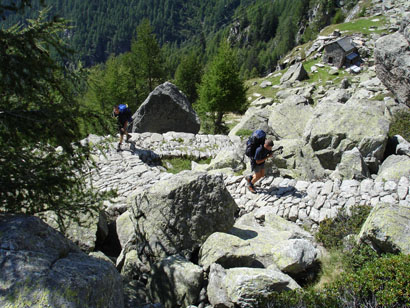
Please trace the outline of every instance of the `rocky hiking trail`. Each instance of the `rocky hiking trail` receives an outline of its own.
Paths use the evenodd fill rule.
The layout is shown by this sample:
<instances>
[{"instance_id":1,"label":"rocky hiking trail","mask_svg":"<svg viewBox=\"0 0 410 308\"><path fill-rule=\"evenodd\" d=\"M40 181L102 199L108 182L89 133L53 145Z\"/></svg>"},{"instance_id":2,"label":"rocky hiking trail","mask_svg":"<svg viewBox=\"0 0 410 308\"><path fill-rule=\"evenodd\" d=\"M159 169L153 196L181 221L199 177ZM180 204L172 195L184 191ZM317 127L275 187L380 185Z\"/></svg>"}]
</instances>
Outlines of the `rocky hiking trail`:
<instances>
[{"instance_id":1,"label":"rocky hiking trail","mask_svg":"<svg viewBox=\"0 0 410 308\"><path fill-rule=\"evenodd\" d=\"M311 228L316 229L319 223L326 218L334 218L341 209L349 210L352 206L361 205L374 206L380 202L392 203L398 203L405 206L410 206L410 176L401 178L397 181L379 181L369 178L361 181L355 180L332 180L314 181L296 180L270 175L260 180L256 186L258 194L253 194L248 191L244 175L236 175L228 172L223 174L224 183L240 209L240 215L249 213L258 208L270 207L274 213L286 219ZM244 146L239 137L204 135L171 132L164 134L149 133L139 134L132 134L133 144L124 147L125 151L119 153L115 152L115 144L108 148L106 152L95 156L99 169L95 176L93 185L100 190L117 189L119 195L113 204L107 204L107 211L110 215L118 216L127 210L127 196L137 188L149 188L159 181L172 178L172 174L166 172L165 168L159 165L161 158L175 156L205 158L214 157L222 151L234 151ZM97 143L104 138L90 136L89 142Z\"/></svg>"}]
</instances>

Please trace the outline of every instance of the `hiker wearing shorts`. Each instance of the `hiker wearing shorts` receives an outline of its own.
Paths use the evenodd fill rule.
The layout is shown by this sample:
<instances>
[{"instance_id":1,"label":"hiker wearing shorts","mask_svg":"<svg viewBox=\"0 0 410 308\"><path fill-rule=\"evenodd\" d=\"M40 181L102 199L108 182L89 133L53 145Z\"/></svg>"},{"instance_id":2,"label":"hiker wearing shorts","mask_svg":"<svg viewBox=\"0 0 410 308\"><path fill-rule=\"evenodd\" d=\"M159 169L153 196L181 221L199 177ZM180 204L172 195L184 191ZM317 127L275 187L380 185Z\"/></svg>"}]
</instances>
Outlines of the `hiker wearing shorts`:
<instances>
[{"instance_id":1,"label":"hiker wearing shorts","mask_svg":"<svg viewBox=\"0 0 410 308\"><path fill-rule=\"evenodd\" d=\"M129 108L124 105L115 105L113 111L113 117L116 117L118 121L118 127L120 135L120 139L117 147L117 151L121 151L121 147L123 139L123 136L126 135L126 142L128 142L131 137L131 136L128 132L128 126L132 120L132 114Z\"/></svg>"},{"instance_id":2,"label":"hiker wearing shorts","mask_svg":"<svg viewBox=\"0 0 410 308\"><path fill-rule=\"evenodd\" d=\"M267 139L264 144L259 146L256 150L253 158L251 158L251 168L254 174L246 177L248 184L249 189L252 193L256 193L254 185L258 180L265 176L265 161L273 155L272 149L273 145L273 140Z\"/></svg>"}]
</instances>

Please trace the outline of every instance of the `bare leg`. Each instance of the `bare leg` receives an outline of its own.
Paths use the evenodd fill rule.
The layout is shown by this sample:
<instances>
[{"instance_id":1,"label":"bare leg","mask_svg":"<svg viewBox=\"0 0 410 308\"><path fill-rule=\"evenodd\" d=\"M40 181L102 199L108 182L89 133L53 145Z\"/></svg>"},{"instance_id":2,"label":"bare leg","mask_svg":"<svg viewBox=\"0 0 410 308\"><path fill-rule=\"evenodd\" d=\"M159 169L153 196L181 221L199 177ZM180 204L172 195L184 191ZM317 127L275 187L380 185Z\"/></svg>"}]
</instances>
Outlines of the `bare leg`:
<instances>
[{"instance_id":1,"label":"bare leg","mask_svg":"<svg viewBox=\"0 0 410 308\"><path fill-rule=\"evenodd\" d=\"M255 173L251 181L251 182L253 185L256 184L257 181L263 177L264 177L265 173L265 169L261 169L259 172L255 172Z\"/></svg>"}]
</instances>

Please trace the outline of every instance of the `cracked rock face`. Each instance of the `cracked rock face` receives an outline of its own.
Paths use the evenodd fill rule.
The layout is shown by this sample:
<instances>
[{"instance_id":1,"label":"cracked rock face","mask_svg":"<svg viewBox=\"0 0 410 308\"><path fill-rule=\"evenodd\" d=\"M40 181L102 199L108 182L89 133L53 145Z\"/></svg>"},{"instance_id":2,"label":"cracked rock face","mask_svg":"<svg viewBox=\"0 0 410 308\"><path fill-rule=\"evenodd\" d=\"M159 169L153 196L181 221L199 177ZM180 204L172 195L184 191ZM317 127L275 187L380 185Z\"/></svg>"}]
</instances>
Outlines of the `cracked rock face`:
<instances>
[{"instance_id":1,"label":"cracked rock face","mask_svg":"<svg viewBox=\"0 0 410 308\"><path fill-rule=\"evenodd\" d=\"M0 215L0 307L9 307L106 307L115 308L124 306L121 278L113 265L106 261L91 257L82 252L74 244L36 217L5 215Z\"/></svg>"},{"instance_id":2,"label":"cracked rock face","mask_svg":"<svg viewBox=\"0 0 410 308\"><path fill-rule=\"evenodd\" d=\"M130 206L131 218L134 224L137 238L139 242L144 243L145 247L144 253L149 259L158 261L164 257L180 253L188 258L206 239L211 233L228 231L234 225L234 214L238 209L236 204L226 188L221 175L210 175L205 173L181 172L170 179L159 182L148 190L137 191Z\"/></svg>"},{"instance_id":3,"label":"cracked rock face","mask_svg":"<svg viewBox=\"0 0 410 308\"><path fill-rule=\"evenodd\" d=\"M398 100L402 103L410 107L410 44L409 40L410 26L410 13L407 13L404 18L402 24L402 32L397 32L387 36L382 37L376 42L375 55L377 75L387 88L393 92Z\"/></svg>"},{"instance_id":4,"label":"cracked rock face","mask_svg":"<svg viewBox=\"0 0 410 308\"><path fill-rule=\"evenodd\" d=\"M149 132L164 133L170 131L193 133L198 133L200 126L199 118L186 97L176 86L169 82L166 82L153 90L148 97L133 116L133 132Z\"/></svg>"}]
</instances>

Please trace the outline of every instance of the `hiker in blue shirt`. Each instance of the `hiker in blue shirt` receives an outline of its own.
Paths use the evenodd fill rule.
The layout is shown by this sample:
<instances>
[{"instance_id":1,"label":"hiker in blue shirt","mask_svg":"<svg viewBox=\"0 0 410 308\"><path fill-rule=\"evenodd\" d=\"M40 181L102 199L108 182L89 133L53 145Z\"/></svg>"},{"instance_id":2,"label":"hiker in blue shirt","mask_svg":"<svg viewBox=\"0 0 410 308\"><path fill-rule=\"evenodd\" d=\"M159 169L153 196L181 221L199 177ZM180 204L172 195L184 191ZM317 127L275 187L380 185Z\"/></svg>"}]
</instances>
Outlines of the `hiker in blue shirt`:
<instances>
[{"instance_id":1,"label":"hiker in blue shirt","mask_svg":"<svg viewBox=\"0 0 410 308\"><path fill-rule=\"evenodd\" d=\"M256 150L253 158L251 158L251 167L254 174L247 177L246 178L248 185L249 190L253 193L257 193L256 192L254 185L258 180L265 176L265 163L266 159L267 159L273 155L272 149L273 145L273 140L267 139L264 144L259 146Z\"/></svg>"},{"instance_id":2,"label":"hiker in blue shirt","mask_svg":"<svg viewBox=\"0 0 410 308\"><path fill-rule=\"evenodd\" d=\"M127 106L128 105L121 105L123 104L114 106L113 113L113 117L117 117L118 123L118 127L120 135L119 145L118 143L117 151L121 151L121 147L123 139L123 136L126 135L126 142L128 143L131 136L128 132L129 125L132 121L132 114L130 110Z\"/></svg>"}]
</instances>

